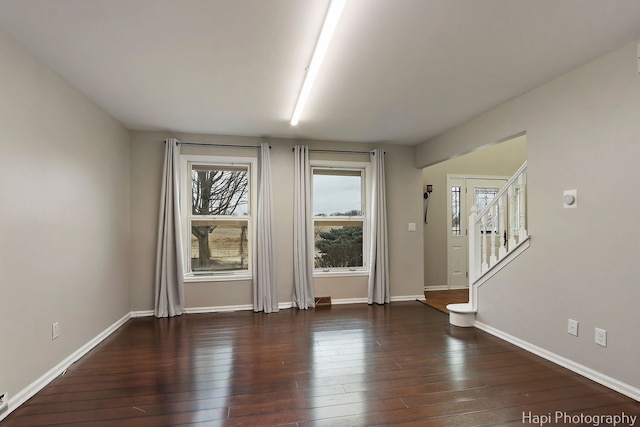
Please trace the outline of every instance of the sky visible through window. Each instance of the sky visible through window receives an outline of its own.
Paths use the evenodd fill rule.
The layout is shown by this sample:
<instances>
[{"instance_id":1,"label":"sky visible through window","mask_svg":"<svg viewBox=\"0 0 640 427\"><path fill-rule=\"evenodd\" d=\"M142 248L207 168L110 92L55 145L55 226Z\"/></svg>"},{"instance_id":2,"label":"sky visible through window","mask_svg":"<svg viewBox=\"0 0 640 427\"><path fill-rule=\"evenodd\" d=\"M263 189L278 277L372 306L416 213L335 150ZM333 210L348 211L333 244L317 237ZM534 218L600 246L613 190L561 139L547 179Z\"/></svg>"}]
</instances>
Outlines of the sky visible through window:
<instances>
[{"instance_id":1,"label":"sky visible through window","mask_svg":"<svg viewBox=\"0 0 640 427\"><path fill-rule=\"evenodd\" d=\"M321 175L313 175L313 212L314 216L323 215L330 216L339 213L343 213L362 210L362 187L361 176Z\"/></svg>"}]
</instances>

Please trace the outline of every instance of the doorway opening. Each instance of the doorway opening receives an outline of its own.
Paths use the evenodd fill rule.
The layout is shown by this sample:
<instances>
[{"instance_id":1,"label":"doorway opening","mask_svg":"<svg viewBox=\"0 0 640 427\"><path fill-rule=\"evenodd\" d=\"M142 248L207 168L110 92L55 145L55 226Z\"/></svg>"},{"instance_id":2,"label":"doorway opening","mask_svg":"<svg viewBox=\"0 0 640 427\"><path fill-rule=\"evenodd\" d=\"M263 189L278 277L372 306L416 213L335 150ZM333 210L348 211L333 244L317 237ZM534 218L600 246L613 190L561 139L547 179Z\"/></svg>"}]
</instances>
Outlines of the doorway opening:
<instances>
[{"instance_id":1,"label":"doorway opening","mask_svg":"<svg viewBox=\"0 0 640 427\"><path fill-rule=\"evenodd\" d=\"M428 213L424 230L425 273L424 282L425 291L467 288L466 266L467 262L467 248L466 223L473 198L477 196L480 204L489 202L495 194L497 185L493 180L512 176L527 158L526 135L521 135L508 140L428 167L423 169L423 185L432 185L433 190L428 199ZM458 235L459 246L454 247L454 242ZM470 185L464 184L468 178ZM483 183L484 178L490 181ZM459 213L455 215L456 208Z\"/></svg>"}]
</instances>

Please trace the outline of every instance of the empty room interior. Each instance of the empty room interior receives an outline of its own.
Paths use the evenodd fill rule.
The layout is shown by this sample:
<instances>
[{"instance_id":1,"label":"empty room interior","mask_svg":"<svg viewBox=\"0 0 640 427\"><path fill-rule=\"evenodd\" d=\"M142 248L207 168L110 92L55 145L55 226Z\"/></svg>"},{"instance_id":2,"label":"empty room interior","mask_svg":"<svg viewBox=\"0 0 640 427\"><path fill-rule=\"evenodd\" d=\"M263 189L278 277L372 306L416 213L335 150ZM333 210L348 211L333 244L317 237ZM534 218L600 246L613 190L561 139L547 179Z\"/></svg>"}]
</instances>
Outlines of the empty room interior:
<instances>
[{"instance_id":1,"label":"empty room interior","mask_svg":"<svg viewBox=\"0 0 640 427\"><path fill-rule=\"evenodd\" d=\"M193 0L0 0L0 425L329 425L599 425L632 425L640 414L639 224L634 224L640 205L623 188L640 177L640 2L633 0L489 0L467 1L435 0ZM430 293L460 291L469 298L443 312L428 306Z\"/></svg>"}]
</instances>

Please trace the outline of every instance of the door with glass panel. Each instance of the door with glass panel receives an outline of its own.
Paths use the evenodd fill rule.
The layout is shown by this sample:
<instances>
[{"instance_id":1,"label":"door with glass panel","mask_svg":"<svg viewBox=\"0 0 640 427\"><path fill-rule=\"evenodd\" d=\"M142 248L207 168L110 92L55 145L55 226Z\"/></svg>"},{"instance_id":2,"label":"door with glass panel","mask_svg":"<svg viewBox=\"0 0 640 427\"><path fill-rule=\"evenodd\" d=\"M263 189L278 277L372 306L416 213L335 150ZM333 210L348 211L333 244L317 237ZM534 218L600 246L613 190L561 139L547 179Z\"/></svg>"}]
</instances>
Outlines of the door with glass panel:
<instances>
[{"instance_id":1,"label":"door with glass panel","mask_svg":"<svg viewBox=\"0 0 640 427\"><path fill-rule=\"evenodd\" d=\"M508 181L508 177L492 177L453 175L448 175L447 180L448 195L447 212L447 272L449 289L460 289L468 286L468 220L473 205L477 206L478 212L482 211Z\"/></svg>"}]
</instances>

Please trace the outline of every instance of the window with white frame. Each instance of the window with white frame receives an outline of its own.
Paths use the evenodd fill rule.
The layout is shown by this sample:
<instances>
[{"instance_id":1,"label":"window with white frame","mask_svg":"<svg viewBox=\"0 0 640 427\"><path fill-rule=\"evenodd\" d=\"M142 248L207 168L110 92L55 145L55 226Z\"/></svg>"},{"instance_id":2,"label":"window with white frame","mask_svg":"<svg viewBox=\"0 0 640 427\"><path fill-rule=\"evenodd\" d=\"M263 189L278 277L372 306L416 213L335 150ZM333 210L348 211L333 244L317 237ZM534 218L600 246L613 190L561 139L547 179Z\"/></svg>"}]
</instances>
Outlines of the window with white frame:
<instances>
[{"instance_id":1,"label":"window with white frame","mask_svg":"<svg viewBox=\"0 0 640 427\"><path fill-rule=\"evenodd\" d=\"M183 155L182 160L182 188L184 196L182 200L184 250L185 280L228 280L234 278L250 278L252 274L254 240L255 179L255 159Z\"/></svg>"},{"instance_id":2,"label":"window with white frame","mask_svg":"<svg viewBox=\"0 0 640 427\"><path fill-rule=\"evenodd\" d=\"M367 271L367 245L368 235L367 202L367 163L349 164L337 163L312 165L312 196L314 239L314 267L316 272L341 273Z\"/></svg>"}]
</instances>

